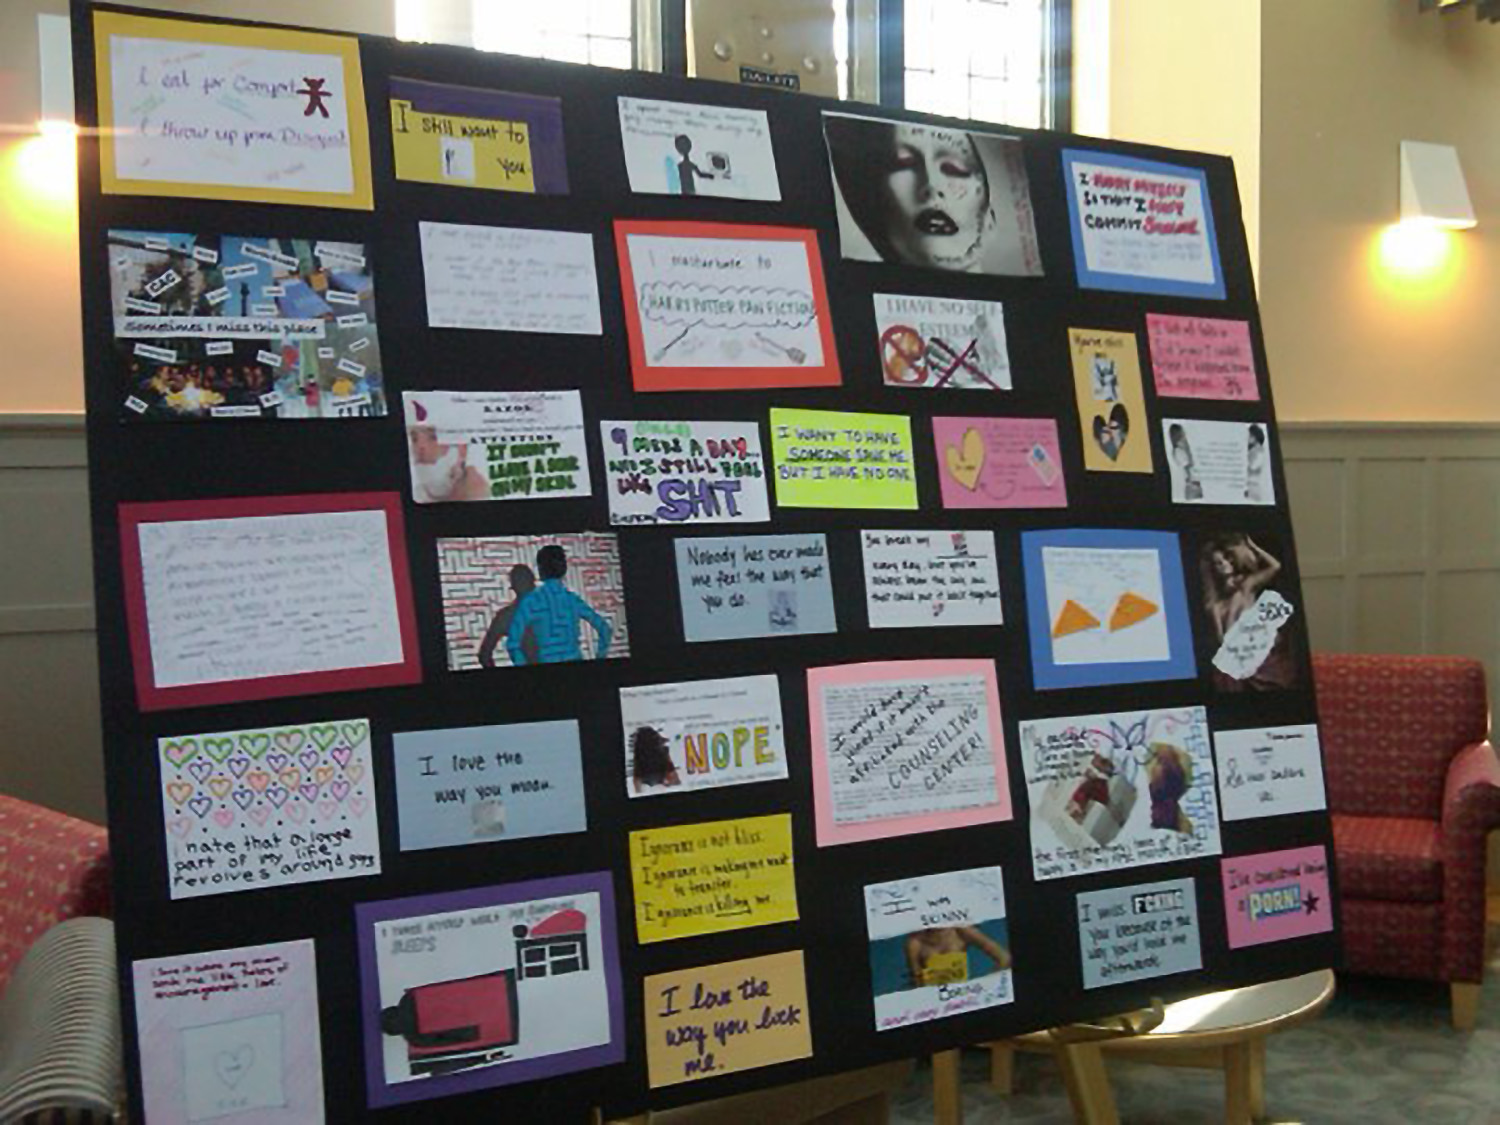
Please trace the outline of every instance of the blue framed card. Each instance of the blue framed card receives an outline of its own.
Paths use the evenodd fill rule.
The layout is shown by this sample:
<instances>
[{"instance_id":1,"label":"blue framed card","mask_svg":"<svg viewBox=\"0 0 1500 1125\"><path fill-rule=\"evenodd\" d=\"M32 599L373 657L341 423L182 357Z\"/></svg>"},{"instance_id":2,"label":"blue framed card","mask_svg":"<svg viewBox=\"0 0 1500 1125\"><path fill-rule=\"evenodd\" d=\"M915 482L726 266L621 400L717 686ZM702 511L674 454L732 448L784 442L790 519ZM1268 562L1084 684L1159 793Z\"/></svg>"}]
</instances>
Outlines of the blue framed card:
<instances>
[{"instance_id":1,"label":"blue framed card","mask_svg":"<svg viewBox=\"0 0 1500 1125\"><path fill-rule=\"evenodd\" d=\"M1102 529L1066 529L1022 533L1022 546L1034 686L1039 690L1193 678L1197 673L1177 534L1166 532Z\"/></svg>"},{"instance_id":2,"label":"blue framed card","mask_svg":"<svg viewBox=\"0 0 1500 1125\"><path fill-rule=\"evenodd\" d=\"M1223 300L1226 294L1205 170L1088 150L1064 149L1062 155L1078 284L1083 288Z\"/></svg>"}]
</instances>

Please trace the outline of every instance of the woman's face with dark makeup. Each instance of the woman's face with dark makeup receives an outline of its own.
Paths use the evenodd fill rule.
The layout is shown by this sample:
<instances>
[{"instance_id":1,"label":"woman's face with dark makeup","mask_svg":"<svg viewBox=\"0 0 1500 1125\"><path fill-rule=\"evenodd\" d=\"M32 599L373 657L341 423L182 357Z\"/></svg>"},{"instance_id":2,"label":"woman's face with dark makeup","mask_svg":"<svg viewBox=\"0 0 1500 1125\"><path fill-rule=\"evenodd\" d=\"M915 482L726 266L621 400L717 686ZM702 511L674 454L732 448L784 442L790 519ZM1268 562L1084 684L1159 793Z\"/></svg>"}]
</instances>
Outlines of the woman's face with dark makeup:
<instances>
[{"instance_id":1,"label":"woman's face with dark makeup","mask_svg":"<svg viewBox=\"0 0 1500 1125\"><path fill-rule=\"evenodd\" d=\"M885 169L881 221L895 255L905 263L952 270L969 271L978 270L989 207L989 189L985 168L969 135L961 131L902 123L893 129L893 150Z\"/></svg>"}]
</instances>

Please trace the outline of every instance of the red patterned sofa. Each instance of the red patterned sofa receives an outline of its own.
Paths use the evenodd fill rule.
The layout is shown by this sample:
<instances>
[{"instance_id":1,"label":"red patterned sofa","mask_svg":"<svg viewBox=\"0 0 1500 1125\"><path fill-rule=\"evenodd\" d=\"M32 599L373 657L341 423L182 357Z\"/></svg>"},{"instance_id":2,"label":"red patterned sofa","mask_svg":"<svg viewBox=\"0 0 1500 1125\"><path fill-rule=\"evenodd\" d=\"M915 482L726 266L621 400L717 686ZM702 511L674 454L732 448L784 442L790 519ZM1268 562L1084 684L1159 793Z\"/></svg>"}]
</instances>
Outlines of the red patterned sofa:
<instances>
[{"instance_id":1,"label":"red patterned sofa","mask_svg":"<svg viewBox=\"0 0 1500 1125\"><path fill-rule=\"evenodd\" d=\"M119 1011L113 926L110 920L110 866L106 831L99 826L20 800L0 795L0 1122L115 1122L123 1093Z\"/></svg>"},{"instance_id":2,"label":"red patterned sofa","mask_svg":"<svg viewBox=\"0 0 1500 1125\"><path fill-rule=\"evenodd\" d=\"M35 941L60 920L82 915L111 916L110 869L106 829L88 822L14 798L0 795L0 993L17 963Z\"/></svg>"},{"instance_id":3,"label":"red patterned sofa","mask_svg":"<svg viewBox=\"0 0 1500 1125\"><path fill-rule=\"evenodd\" d=\"M1475 660L1448 657L1315 654L1313 660L1329 806L1332 815L1347 972L1442 981L1451 985L1453 1026L1466 1031L1475 1024L1484 959L1486 833L1500 825L1500 762L1488 741L1489 719L1483 666Z\"/></svg>"}]
</instances>

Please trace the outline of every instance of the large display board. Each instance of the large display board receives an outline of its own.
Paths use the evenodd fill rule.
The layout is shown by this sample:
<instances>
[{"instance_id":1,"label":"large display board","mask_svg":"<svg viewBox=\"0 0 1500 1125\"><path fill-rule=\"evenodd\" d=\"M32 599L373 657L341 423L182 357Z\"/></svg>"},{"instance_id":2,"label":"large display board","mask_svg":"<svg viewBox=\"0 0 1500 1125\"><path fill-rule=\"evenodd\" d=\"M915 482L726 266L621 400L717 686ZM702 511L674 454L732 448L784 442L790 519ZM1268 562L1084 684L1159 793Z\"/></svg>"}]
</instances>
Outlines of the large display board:
<instances>
[{"instance_id":1,"label":"large display board","mask_svg":"<svg viewBox=\"0 0 1500 1125\"><path fill-rule=\"evenodd\" d=\"M74 11L81 143L81 258L102 691L132 1099L149 1122L455 1120L503 1112L626 1113L741 1092L1331 964L1337 945L1330 846L1304 617L1267 369L1231 164L1222 158L950 120L783 93L364 38L165 17L77 2Z\"/></svg>"}]
</instances>

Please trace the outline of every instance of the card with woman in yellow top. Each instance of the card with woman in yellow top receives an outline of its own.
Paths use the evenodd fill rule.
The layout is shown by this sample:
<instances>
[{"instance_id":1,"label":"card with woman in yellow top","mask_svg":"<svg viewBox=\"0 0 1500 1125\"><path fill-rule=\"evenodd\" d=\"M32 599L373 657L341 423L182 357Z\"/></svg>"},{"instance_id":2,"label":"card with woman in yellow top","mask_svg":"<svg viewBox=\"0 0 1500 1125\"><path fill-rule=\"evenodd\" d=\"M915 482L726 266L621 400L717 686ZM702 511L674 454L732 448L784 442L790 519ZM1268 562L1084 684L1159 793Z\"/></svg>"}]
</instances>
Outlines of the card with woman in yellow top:
<instances>
[{"instance_id":1,"label":"card with woman in yellow top","mask_svg":"<svg viewBox=\"0 0 1500 1125\"><path fill-rule=\"evenodd\" d=\"M1011 964L1002 871L997 866L902 879L865 886L866 921L870 942L871 981L877 1030L886 1030L1012 1002Z\"/></svg>"}]
</instances>

